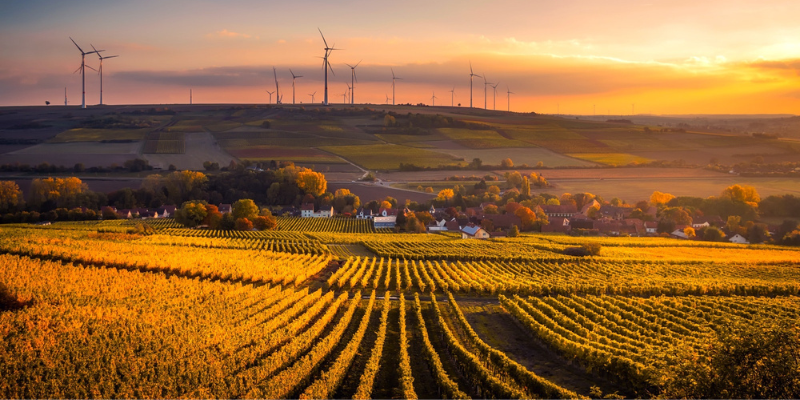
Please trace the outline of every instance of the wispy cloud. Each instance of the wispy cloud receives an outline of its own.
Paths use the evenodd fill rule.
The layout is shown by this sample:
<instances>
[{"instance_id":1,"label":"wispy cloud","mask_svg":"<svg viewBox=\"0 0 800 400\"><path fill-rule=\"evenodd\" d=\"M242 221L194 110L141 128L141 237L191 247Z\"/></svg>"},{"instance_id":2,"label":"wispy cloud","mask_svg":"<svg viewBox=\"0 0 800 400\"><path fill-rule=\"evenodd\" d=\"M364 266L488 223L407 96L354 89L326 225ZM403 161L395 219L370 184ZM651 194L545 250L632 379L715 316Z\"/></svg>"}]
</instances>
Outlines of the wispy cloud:
<instances>
[{"instance_id":1,"label":"wispy cloud","mask_svg":"<svg viewBox=\"0 0 800 400\"><path fill-rule=\"evenodd\" d=\"M226 29L222 29L222 30L207 34L206 37L209 38L237 38L248 39L253 37L248 34L230 31Z\"/></svg>"}]
</instances>

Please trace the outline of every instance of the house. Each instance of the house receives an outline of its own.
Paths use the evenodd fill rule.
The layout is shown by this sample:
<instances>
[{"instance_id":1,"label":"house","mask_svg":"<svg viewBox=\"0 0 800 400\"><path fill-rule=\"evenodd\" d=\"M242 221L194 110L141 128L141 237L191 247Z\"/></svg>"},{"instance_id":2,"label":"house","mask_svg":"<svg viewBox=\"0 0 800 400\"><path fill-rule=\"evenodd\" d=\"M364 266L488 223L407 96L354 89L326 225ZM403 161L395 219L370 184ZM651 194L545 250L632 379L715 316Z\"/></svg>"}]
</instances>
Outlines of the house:
<instances>
[{"instance_id":1,"label":"house","mask_svg":"<svg viewBox=\"0 0 800 400\"><path fill-rule=\"evenodd\" d=\"M435 220L429 223L426 229L430 232L443 231L447 231L448 229L446 225L447 225L447 220L445 219L438 219L440 220Z\"/></svg>"},{"instance_id":2,"label":"house","mask_svg":"<svg viewBox=\"0 0 800 400\"><path fill-rule=\"evenodd\" d=\"M677 229L670 233L670 236L681 239L689 239L689 236L684 233L682 229Z\"/></svg>"},{"instance_id":3,"label":"house","mask_svg":"<svg viewBox=\"0 0 800 400\"><path fill-rule=\"evenodd\" d=\"M571 228L569 219L564 217L550 217L547 225L542 226L542 232L557 232L564 233L569 232Z\"/></svg>"},{"instance_id":4,"label":"house","mask_svg":"<svg viewBox=\"0 0 800 400\"><path fill-rule=\"evenodd\" d=\"M371 219L374 217L372 209L370 208L369 208L362 207L357 210L356 214L356 218L359 219Z\"/></svg>"},{"instance_id":5,"label":"house","mask_svg":"<svg viewBox=\"0 0 800 400\"><path fill-rule=\"evenodd\" d=\"M649 235L656 235L657 231L658 223L654 221L645 221L644 223L645 233Z\"/></svg>"},{"instance_id":6,"label":"house","mask_svg":"<svg viewBox=\"0 0 800 400\"><path fill-rule=\"evenodd\" d=\"M628 217L632 213L633 209L629 207L623 207L608 205L602 205L599 210L598 215L601 217L613 219L617 220L621 220Z\"/></svg>"},{"instance_id":7,"label":"house","mask_svg":"<svg viewBox=\"0 0 800 400\"><path fill-rule=\"evenodd\" d=\"M376 229L385 228L394 228L396 225L397 214L393 215L383 216L380 215L373 218L373 224Z\"/></svg>"},{"instance_id":8,"label":"house","mask_svg":"<svg viewBox=\"0 0 800 400\"><path fill-rule=\"evenodd\" d=\"M462 239L486 239L490 237L490 234L483 229L477 225L473 224L466 226L461 229L461 233Z\"/></svg>"},{"instance_id":9,"label":"house","mask_svg":"<svg viewBox=\"0 0 800 400\"><path fill-rule=\"evenodd\" d=\"M391 208L380 208L378 212L378 216L384 217L395 216L395 218L398 214L399 210Z\"/></svg>"},{"instance_id":10,"label":"house","mask_svg":"<svg viewBox=\"0 0 800 400\"><path fill-rule=\"evenodd\" d=\"M462 225L459 222L456 218L452 218L451 220L446 222L445 225L448 231L460 231Z\"/></svg>"},{"instance_id":11,"label":"house","mask_svg":"<svg viewBox=\"0 0 800 400\"><path fill-rule=\"evenodd\" d=\"M320 209L315 211L314 203L307 203L302 205L301 210L301 217L306 218L328 218L334 216L334 211L333 206L324 207L320 207Z\"/></svg>"},{"instance_id":12,"label":"house","mask_svg":"<svg viewBox=\"0 0 800 400\"><path fill-rule=\"evenodd\" d=\"M222 214L232 213L232 205L230 204L220 204L218 207L218 211Z\"/></svg>"},{"instance_id":13,"label":"house","mask_svg":"<svg viewBox=\"0 0 800 400\"><path fill-rule=\"evenodd\" d=\"M514 224L518 227L522 226L522 222L520 218L513 214L488 214L483 217L481 222L488 220L492 221L492 226L496 229L506 230L511 228Z\"/></svg>"},{"instance_id":14,"label":"house","mask_svg":"<svg viewBox=\"0 0 800 400\"><path fill-rule=\"evenodd\" d=\"M575 205L570 203L571 204L559 205L543 205L540 207L544 214L551 218L559 217L568 218L578 213L578 211Z\"/></svg>"},{"instance_id":15,"label":"house","mask_svg":"<svg viewBox=\"0 0 800 400\"><path fill-rule=\"evenodd\" d=\"M294 207L288 206L290 207L285 207L280 210L278 214L279 216L298 217L301 215L300 211Z\"/></svg>"},{"instance_id":16,"label":"house","mask_svg":"<svg viewBox=\"0 0 800 400\"><path fill-rule=\"evenodd\" d=\"M174 216L176 210L176 206L174 205L165 205L161 207L159 207L156 211L160 218L168 218Z\"/></svg>"},{"instance_id":17,"label":"house","mask_svg":"<svg viewBox=\"0 0 800 400\"><path fill-rule=\"evenodd\" d=\"M722 226L726 223L718 216L713 216L711 217L700 217L694 218L692 223L692 227L696 229L706 228L710 226Z\"/></svg>"},{"instance_id":18,"label":"house","mask_svg":"<svg viewBox=\"0 0 800 400\"><path fill-rule=\"evenodd\" d=\"M313 217L314 212L315 208L313 203L306 203L301 205L301 217L306 218Z\"/></svg>"},{"instance_id":19,"label":"house","mask_svg":"<svg viewBox=\"0 0 800 400\"><path fill-rule=\"evenodd\" d=\"M598 208L600 207L600 203L596 200L593 199L593 200L585 204L581 209L580 214L585 215L583 216L588 216L588 213L591 208Z\"/></svg>"},{"instance_id":20,"label":"house","mask_svg":"<svg viewBox=\"0 0 800 400\"><path fill-rule=\"evenodd\" d=\"M604 220L594 221L593 228L599 231L600 233L611 236L619 236L621 231L622 224L618 221Z\"/></svg>"},{"instance_id":21,"label":"house","mask_svg":"<svg viewBox=\"0 0 800 400\"><path fill-rule=\"evenodd\" d=\"M750 242L745 238L739 234L738 233L729 238L729 242L740 244L749 244Z\"/></svg>"}]
</instances>

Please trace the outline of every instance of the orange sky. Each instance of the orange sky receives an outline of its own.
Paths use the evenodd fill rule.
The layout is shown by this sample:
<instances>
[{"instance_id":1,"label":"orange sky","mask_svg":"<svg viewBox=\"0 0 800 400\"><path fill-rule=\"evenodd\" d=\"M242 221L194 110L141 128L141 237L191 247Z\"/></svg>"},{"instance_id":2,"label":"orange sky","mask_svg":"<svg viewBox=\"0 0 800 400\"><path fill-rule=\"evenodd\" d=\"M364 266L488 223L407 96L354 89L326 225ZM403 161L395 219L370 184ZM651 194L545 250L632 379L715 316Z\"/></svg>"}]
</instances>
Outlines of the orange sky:
<instances>
[{"instance_id":1,"label":"orange sky","mask_svg":"<svg viewBox=\"0 0 800 400\"><path fill-rule=\"evenodd\" d=\"M313 91L322 100L321 40L316 27L321 28L329 42L342 49L330 57L336 75L329 78L330 102L341 102L351 76L345 64L359 62L355 102L382 103L391 95L391 67L400 78L396 90L397 103L429 103L435 91L438 104L450 104L450 90L455 88L454 103L469 104L469 64L497 86L496 108L507 109L506 90L512 90L511 110L549 113L596 114L630 114L634 103L636 113L671 114L706 113L796 113L800 100L800 3L796 1L588 1L458 1L385 3L354 0L327 3L309 0L291 2L239 1L145 1L100 3L92 1L57 2L29 1L0 5L0 105L63 104L63 90L67 88L71 105L80 104L80 75L71 73L80 65L80 55L67 36L72 36L85 50L92 44L120 57L104 62L104 101L111 104L187 102L190 87L197 103L265 103L274 87L271 67L276 66L284 102L291 102L291 68L297 75L297 101L309 102ZM93 72L87 75L87 104L98 103L99 79ZM483 107L483 81L475 78L474 105ZM88 66L98 67L95 55L88 55ZM493 95L489 87L488 107L493 107Z\"/></svg>"}]
</instances>

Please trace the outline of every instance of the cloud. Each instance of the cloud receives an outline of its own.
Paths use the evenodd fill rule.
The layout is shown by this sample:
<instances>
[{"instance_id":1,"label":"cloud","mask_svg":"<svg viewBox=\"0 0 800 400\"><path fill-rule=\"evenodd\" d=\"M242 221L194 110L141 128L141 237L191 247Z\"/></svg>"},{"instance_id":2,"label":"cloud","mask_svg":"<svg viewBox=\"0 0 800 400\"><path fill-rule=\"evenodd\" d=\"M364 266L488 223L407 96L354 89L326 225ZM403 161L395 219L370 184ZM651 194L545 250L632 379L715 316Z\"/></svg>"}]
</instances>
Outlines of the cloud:
<instances>
[{"instance_id":1,"label":"cloud","mask_svg":"<svg viewBox=\"0 0 800 400\"><path fill-rule=\"evenodd\" d=\"M800 59L791 59L789 60L761 60L753 62L747 63L744 64L749 67L754 69L765 70L794 71L800 73Z\"/></svg>"},{"instance_id":2,"label":"cloud","mask_svg":"<svg viewBox=\"0 0 800 400\"><path fill-rule=\"evenodd\" d=\"M222 30L207 34L206 37L211 38L240 38L247 39L251 38L251 35L247 34L230 31L226 29L222 29Z\"/></svg>"}]
</instances>

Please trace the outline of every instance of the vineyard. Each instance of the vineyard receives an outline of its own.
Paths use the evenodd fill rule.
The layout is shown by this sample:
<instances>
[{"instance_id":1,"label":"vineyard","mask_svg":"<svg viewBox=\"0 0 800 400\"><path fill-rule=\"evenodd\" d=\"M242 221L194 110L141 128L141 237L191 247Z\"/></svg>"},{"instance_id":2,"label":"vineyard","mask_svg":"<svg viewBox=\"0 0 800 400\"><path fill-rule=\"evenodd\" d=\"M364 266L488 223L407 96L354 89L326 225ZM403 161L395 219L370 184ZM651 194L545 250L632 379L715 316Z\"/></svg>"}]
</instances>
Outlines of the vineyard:
<instances>
[{"instance_id":1,"label":"vineyard","mask_svg":"<svg viewBox=\"0 0 800 400\"><path fill-rule=\"evenodd\" d=\"M583 239L546 234L485 241L463 240L454 235L378 233L368 221L345 219L279 218L277 231L233 231L183 228L171 219L61 222L46 226L18 224L0 226L0 398L162 398L166 397L283 398L579 398L612 396L651 397L660 394L663 371L679 350L702 352L712 338L732 323L766 319L794 324L800 317L800 253L791 249L767 246L718 245L661 239L592 239L604 245L600 256L580 258L563 255L564 248L587 242ZM146 236L135 229L143 221L155 230Z\"/></svg>"}]
</instances>

